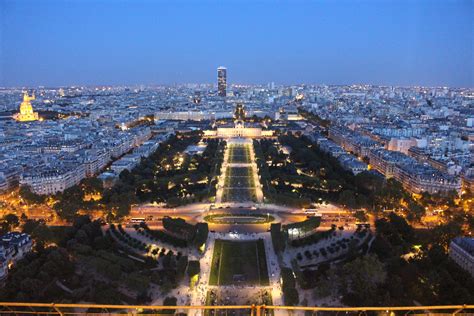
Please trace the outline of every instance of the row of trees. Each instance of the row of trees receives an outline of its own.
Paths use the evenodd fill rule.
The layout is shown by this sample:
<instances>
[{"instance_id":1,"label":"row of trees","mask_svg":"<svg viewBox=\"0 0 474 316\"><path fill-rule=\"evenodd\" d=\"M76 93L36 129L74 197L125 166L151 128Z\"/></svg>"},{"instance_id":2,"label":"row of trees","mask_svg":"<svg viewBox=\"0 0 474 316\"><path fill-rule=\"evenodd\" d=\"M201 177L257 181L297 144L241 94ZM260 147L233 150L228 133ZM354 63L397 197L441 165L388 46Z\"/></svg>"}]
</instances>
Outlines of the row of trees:
<instances>
[{"instance_id":1,"label":"row of trees","mask_svg":"<svg viewBox=\"0 0 474 316\"><path fill-rule=\"evenodd\" d=\"M197 143L201 134L195 133L173 135L165 142L161 144L157 151L144 160L130 172L125 169L120 175L120 179L112 189L105 191L102 201L107 207L112 218L119 218L128 214L131 204L143 202L163 202L172 207L188 203L208 200L215 195L215 189L217 178L216 173L222 161L223 151L223 144L217 140L208 140L206 148L202 155L188 155L182 153L189 145Z\"/></svg>"},{"instance_id":2,"label":"row of trees","mask_svg":"<svg viewBox=\"0 0 474 316\"><path fill-rule=\"evenodd\" d=\"M194 225L188 224L184 219L178 218L164 217L163 222L165 230L152 230L143 222L135 227L141 235L142 233L149 238L155 240L170 244L172 246L184 248L192 245L200 250L205 242L206 244L209 232L208 223L198 223Z\"/></svg>"},{"instance_id":3,"label":"row of trees","mask_svg":"<svg viewBox=\"0 0 474 316\"><path fill-rule=\"evenodd\" d=\"M296 282L292 268L283 267L281 270L281 278L282 286L283 298L285 305L290 306L294 306L299 304L299 296L298 292L296 288Z\"/></svg>"},{"instance_id":4,"label":"row of trees","mask_svg":"<svg viewBox=\"0 0 474 316\"><path fill-rule=\"evenodd\" d=\"M87 210L100 209L101 205L99 200L90 199L86 199L86 196L91 195L96 195L100 197L104 191L101 181L94 177L92 178L85 178L80 183L54 195L49 197L47 195L40 195L36 194L27 186L20 187L19 193L22 199L29 204L41 204L46 202L48 198L53 202L53 208L60 217L69 221L73 221L74 218L79 210Z\"/></svg>"},{"instance_id":5,"label":"row of trees","mask_svg":"<svg viewBox=\"0 0 474 316\"><path fill-rule=\"evenodd\" d=\"M300 285L304 288L314 288L314 295L318 298L342 296L342 302L349 306L395 306L412 305L415 300L424 305L458 305L473 301L474 281L466 271L461 270L448 256L446 252L449 241L456 236L462 234L461 227L455 222L441 225L432 230L417 231L403 218L391 212L388 217L376 220L376 235L367 255L350 257L339 263L330 265L326 263L318 265L316 270L306 269L296 274Z\"/></svg>"},{"instance_id":6,"label":"row of trees","mask_svg":"<svg viewBox=\"0 0 474 316\"><path fill-rule=\"evenodd\" d=\"M16 264L10 272L5 285L0 291L0 299L7 301L49 302L73 302L86 301L107 304L122 304L126 302L130 304L146 304L150 298L148 294L151 283L159 284L163 292L171 291L186 274L188 263L187 257L180 254L176 255L169 251L160 258L161 266L157 261L147 257L142 257L131 253L107 234L103 234L102 227L103 223L99 221L92 221L86 216L75 217L72 226L56 228L50 227L39 221L27 220L22 227L23 232L32 234L35 241L35 249ZM129 290L125 293L117 289L124 287Z\"/></svg>"},{"instance_id":7,"label":"row of trees","mask_svg":"<svg viewBox=\"0 0 474 316\"><path fill-rule=\"evenodd\" d=\"M169 234L162 230L153 230L148 227L143 221L137 228L138 233L141 234L150 239L153 240L168 244L175 247L182 248L186 248L188 245L188 240L180 238L176 236Z\"/></svg>"},{"instance_id":8,"label":"row of trees","mask_svg":"<svg viewBox=\"0 0 474 316\"><path fill-rule=\"evenodd\" d=\"M293 194L302 199L306 198L313 202L324 200L331 201L345 206L349 208L364 208L376 212L388 209L398 209L403 208L407 213L408 218L415 221L420 220L425 213L425 208L406 191L399 182L393 179L386 180L383 176L370 172L364 172L354 175L343 168L335 158L320 150L317 145L304 136L298 137L291 135L282 135L279 140L284 145L288 146L292 149L289 162L283 159L280 154L275 154L275 149L271 149L274 145L270 143L267 151L268 159L276 162L275 166L270 166L270 173L273 181L278 183L276 189L287 194ZM286 183L301 185L296 191L293 186ZM273 167L275 171L271 172Z\"/></svg>"},{"instance_id":9,"label":"row of trees","mask_svg":"<svg viewBox=\"0 0 474 316\"><path fill-rule=\"evenodd\" d=\"M296 169L291 168L292 164L288 162L285 155L276 148L272 141L268 140L254 140L254 146L257 166L261 177L260 182L262 183L264 196L267 201L283 205L300 206L309 206L311 200L294 193L291 187L286 185L283 177L293 182L292 175L296 174ZM270 165L266 163L270 161Z\"/></svg>"},{"instance_id":10,"label":"row of trees","mask_svg":"<svg viewBox=\"0 0 474 316\"><path fill-rule=\"evenodd\" d=\"M197 143L201 138L201 132L192 132L188 133L178 133L159 145L158 149L147 158L143 159L132 171L124 170L112 188L104 190L101 181L95 177L83 179L81 183L56 194L52 196L34 194L29 187L20 187L20 195L25 202L33 204L51 203L55 211L61 218L72 221L79 211L98 210L103 210L107 211L109 219L118 219L128 214L132 204L148 201L153 202L164 202L171 206L175 206L185 203L208 200L215 195L217 176L222 162L225 143L218 140L208 140L206 148L202 155L188 155L183 153L188 146ZM86 198L90 195L95 195L98 199Z\"/></svg>"},{"instance_id":11,"label":"row of trees","mask_svg":"<svg viewBox=\"0 0 474 316\"><path fill-rule=\"evenodd\" d=\"M146 243L142 242L141 241L137 239L132 237L127 233L125 231L119 223L118 227L118 231L116 228L114 224L110 224L110 229L106 232L112 234L112 236L116 238L121 242L126 245L138 251L142 252L146 252L150 249L149 248Z\"/></svg>"}]
</instances>

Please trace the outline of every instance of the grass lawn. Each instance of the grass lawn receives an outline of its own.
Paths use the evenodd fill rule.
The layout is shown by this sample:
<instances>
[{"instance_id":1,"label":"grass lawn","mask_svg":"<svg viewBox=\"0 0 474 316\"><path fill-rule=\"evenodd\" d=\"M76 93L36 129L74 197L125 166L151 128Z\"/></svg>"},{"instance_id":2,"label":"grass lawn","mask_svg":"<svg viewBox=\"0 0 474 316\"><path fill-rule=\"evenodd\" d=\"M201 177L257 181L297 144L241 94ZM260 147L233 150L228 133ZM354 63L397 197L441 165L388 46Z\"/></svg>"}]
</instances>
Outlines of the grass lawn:
<instances>
[{"instance_id":1,"label":"grass lawn","mask_svg":"<svg viewBox=\"0 0 474 316\"><path fill-rule=\"evenodd\" d=\"M238 202L254 201L256 198L254 177L253 179L252 175L252 169L249 167L229 167L226 171L226 176L224 182L223 201L227 202L231 201Z\"/></svg>"},{"instance_id":2,"label":"grass lawn","mask_svg":"<svg viewBox=\"0 0 474 316\"><path fill-rule=\"evenodd\" d=\"M248 146L237 145L236 147L235 145L231 147L230 156L230 163L249 163L250 161L250 152Z\"/></svg>"},{"instance_id":3,"label":"grass lawn","mask_svg":"<svg viewBox=\"0 0 474 316\"><path fill-rule=\"evenodd\" d=\"M256 200L255 189L253 188L237 189L239 188L233 188L231 189L224 189L223 191L223 195L222 200L225 202L243 202L254 201Z\"/></svg>"},{"instance_id":4,"label":"grass lawn","mask_svg":"<svg viewBox=\"0 0 474 316\"><path fill-rule=\"evenodd\" d=\"M254 241L239 241L217 240L215 242L209 285L229 285L236 284L269 286L268 270L265 253L264 243L261 239Z\"/></svg>"}]
</instances>

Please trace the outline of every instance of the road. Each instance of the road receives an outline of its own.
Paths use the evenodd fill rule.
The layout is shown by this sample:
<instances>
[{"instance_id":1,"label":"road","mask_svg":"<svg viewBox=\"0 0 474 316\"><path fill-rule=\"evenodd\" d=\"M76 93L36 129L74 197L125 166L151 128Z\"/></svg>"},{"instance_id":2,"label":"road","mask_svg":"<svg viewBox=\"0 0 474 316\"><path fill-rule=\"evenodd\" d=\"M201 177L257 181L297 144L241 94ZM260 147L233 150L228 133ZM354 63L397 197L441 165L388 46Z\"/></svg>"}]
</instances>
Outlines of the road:
<instances>
[{"instance_id":1,"label":"road","mask_svg":"<svg viewBox=\"0 0 474 316\"><path fill-rule=\"evenodd\" d=\"M260 214L276 214L282 224L286 224L304 221L309 215L300 209L291 208L273 205L269 205L261 204L257 207L234 207L229 206L225 207L210 209L211 205L207 203L198 203L174 208L166 208L158 206L148 205L144 205L133 207L129 218L151 218L146 222L151 228L156 229L162 228L162 218L165 216L179 217L184 219L190 223L195 223L203 221L204 216L208 214L221 213L231 213L254 212ZM339 226L353 226L356 221L348 212L333 206L326 207L321 210L322 218L320 229L329 229L333 223ZM225 233L231 231L242 233L258 232L259 233L267 232L271 224L214 224L210 223L208 228L212 231Z\"/></svg>"}]
</instances>

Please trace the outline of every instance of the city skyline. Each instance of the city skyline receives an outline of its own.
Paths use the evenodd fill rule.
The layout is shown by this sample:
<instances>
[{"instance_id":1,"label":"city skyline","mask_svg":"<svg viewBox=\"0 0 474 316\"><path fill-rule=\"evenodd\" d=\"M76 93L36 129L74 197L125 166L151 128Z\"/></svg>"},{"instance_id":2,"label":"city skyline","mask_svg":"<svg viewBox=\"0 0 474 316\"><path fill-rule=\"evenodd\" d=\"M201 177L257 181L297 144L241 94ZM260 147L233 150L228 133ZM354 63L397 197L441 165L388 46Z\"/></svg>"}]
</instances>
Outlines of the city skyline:
<instances>
[{"instance_id":1,"label":"city skyline","mask_svg":"<svg viewBox=\"0 0 474 316\"><path fill-rule=\"evenodd\" d=\"M5 314L60 315L161 314L187 316L301 316L321 312L328 316L364 314L394 316L420 313L468 315L474 313L474 0L201 0L0 0L0 310Z\"/></svg>"},{"instance_id":2,"label":"city skyline","mask_svg":"<svg viewBox=\"0 0 474 316\"><path fill-rule=\"evenodd\" d=\"M372 1L331 3L326 1L308 2L235 2L219 3L212 1L194 3L185 1L176 3L128 2L112 3L108 1L87 2L43 1L3 1L0 7L2 41L1 45L0 86L39 86L173 84L215 82L215 69L221 64L232 70L227 83L252 84L326 84L330 85L359 84L405 86L434 86L473 87L472 23L473 1L422 1L376 2Z\"/></svg>"}]
</instances>

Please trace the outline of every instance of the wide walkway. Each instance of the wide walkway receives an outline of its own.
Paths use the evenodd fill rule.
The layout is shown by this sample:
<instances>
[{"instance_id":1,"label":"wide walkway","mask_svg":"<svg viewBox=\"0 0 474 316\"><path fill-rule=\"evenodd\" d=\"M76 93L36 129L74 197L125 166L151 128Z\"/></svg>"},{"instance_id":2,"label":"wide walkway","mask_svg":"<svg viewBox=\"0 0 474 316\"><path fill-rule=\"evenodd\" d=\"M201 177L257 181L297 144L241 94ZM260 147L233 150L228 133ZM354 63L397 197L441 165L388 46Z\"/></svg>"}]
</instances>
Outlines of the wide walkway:
<instances>
[{"instance_id":1,"label":"wide walkway","mask_svg":"<svg viewBox=\"0 0 474 316\"><path fill-rule=\"evenodd\" d=\"M199 280L195 287L191 292L191 297L190 304L196 306L200 306L205 305L207 292L211 289L219 289L220 291L233 293L235 299L239 298L244 299L246 293L265 290L270 291L272 296L273 305L283 305L282 291L280 281L280 268L277 257L273 249L270 233L266 232L264 233L249 233L245 234L227 233L210 233L208 238L206 250L200 261L201 271ZM265 250L269 275L270 286L247 286L243 285L217 286L209 286L209 280L215 241L217 239L239 241L257 240L261 238L264 240ZM203 315L202 311L198 310L192 310L190 315ZM281 311L276 311L275 315L287 315ZM239 302L241 305L245 302Z\"/></svg>"},{"instance_id":2,"label":"wide walkway","mask_svg":"<svg viewBox=\"0 0 474 316\"><path fill-rule=\"evenodd\" d=\"M255 160L255 156L252 139L232 139L227 142L226 149L224 153L224 162L221 169L221 174L218 183L218 188L216 196L216 204L231 203L261 203L263 199L262 187L259 180L258 169Z\"/></svg>"}]
</instances>

